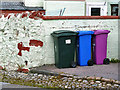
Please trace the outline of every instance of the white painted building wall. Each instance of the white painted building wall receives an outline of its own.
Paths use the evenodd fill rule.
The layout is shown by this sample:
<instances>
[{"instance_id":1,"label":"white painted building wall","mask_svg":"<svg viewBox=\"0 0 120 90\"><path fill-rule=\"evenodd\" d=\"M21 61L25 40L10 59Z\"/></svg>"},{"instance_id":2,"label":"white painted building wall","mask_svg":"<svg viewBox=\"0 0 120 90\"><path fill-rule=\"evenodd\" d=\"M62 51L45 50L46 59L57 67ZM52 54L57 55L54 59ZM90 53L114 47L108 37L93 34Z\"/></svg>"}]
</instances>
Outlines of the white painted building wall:
<instances>
[{"instance_id":1,"label":"white painted building wall","mask_svg":"<svg viewBox=\"0 0 120 90\"><path fill-rule=\"evenodd\" d=\"M86 2L86 16L91 16L91 8L100 8L100 16L107 16L107 11L108 7L107 9L107 3L105 2Z\"/></svg>"},{"instance_id":2,"label":"white painted building wall","mask_svg":"<svg viewBox=\"0 0 120 90\"><path fill-rule=\"evenodd\" d=\"M49 16L47 15L51 16L55 16L55 13L57 17L58 15L59 17L59 15L61 8L63 11L64 7L65 9L63 16L84 16L85 14L85 2L81 1L45 1L44 4L44 8L46 11L46 16ZM56 13L57 12L57 15Z\"/></svg>"},{"instance_id":3,"label":"white painted building wall","mask_svg":"<svg viewBox=\"0 0 120 90\"><path fill-rule=\"evenodd\" d=\"M89 5L87 4L93 2L91 3L95 4L91 6L95 7L100 7L102 8L102 12L101 16L111 15L111 6L109 5L114 4L118 4L119 0L93 0L77 1L63 1L57 0L59 1L51 0L9 0L12 1L23 1L25 2L25 6L30 7L43 7L46 11L46 15L49 16L47 15L52 16L58 16L60 15L60 11L62 8L62 11L65 7L65 11L63 15L64 16L90 16L90 10L89 10L91 7L88 9L88 7ZM105 3L106 1L106 5L101 5L98 3ZM0 0L3 1L10 1L8 0Z\"/></svg>"},{"instance_id":4,"label":"white painted building wall","mask_svg":"<svg viewBox=\"0 0 120 90\"><path fill-rule=\"evenodd\" d=\"M87 2L119 2L119 0L84 0Z\"/></svg>"},{"instance_id":5,"label":"white painted building wall","mask_svg":"<svg viewBox=\"0 0 120 90\"><path fill-rule=\"evenodd\" d=\"M0 0L0 2L23 2L25 0Z\"/></svg>"},{"instance_id":6,"label":"white painted building wall","mask_svg":"<svg viewBox=\"0 0 120 90\"><path fill-rule=\"evenodd\" d=\"M25 6L30 7L43 7L44 0L24 0L25 4Z\"/></svg>"},{"instance_id":7,"label":"white painted building wall","mask_svg":"<svg viewBox=\"0 0 120 90\"><path fill-rule=\"evenodd\" d=\"M99 4L99 3L106 3L106 5L102 5L102 6L106 6L107 5L107 8L106 7L104 8L105 11L105 13L107 13L107 14L104 14L105 16L108 15L108 16L111 16L111 4L118 4L118 3L120 0L86 0L86 5L87 3L93 3L94 4L93 6L95 5L98 6L97 4L94 4L94 3L98 3ZM85 15L89 16L88 14ZM87 7L86 7L86 10L87 10ZM87 6L87 5L86 6ZM106 9L105 8L106 8Z\"/></svg>"},{"instance_id":8,"label":"white painted building wall","mask_svg":"<svg viewBox=\"0 0 120 90\"><path fill-rule=\"evenodd\" d=\"M0 66L4 66L5 65L8 70L16 70L17 68L17 63L21 64L25 64L25 61L28 61L28 67L31 67L40 66L44 64L53 64L55 63L54 56L54 46L53 39L51 35L52 32L58 30L69 30L73 31L88 30L97 30L101 29L110 30L111 32L109 35L108 40L108 44L107 57L110 58L118 58L118 20L116 19L106 19L102 20L98 19L87 20L83 19L69 20L41 20L43 19L35 20L31 19L27 17L21 19L19 14L17 18L13 16L8 20L8 19L3 17L1 18L0 19L0 61ZM22 41L25 47L30 47L30 51L22 51L22 56L19 56L18 53L19 51L17 47L18 43L20 43ZM38 46L38 47L33 46L29 46L29 42L31 39L40 40L43 42L43 47Z\"/></svg>"}]
</instances>

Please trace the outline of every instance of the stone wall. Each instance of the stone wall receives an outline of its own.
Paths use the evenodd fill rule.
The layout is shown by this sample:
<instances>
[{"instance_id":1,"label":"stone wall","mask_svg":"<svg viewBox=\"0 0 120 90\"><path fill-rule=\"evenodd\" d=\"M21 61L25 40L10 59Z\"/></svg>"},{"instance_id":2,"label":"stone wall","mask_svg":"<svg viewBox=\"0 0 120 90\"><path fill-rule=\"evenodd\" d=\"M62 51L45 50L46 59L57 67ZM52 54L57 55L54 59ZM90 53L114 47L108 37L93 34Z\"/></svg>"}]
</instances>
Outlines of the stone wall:
<instances>
[{"instance_id":1,"label":"stone wall","mask_svg":"<svg viewBox=\"0 0 120 90\"><path fill-rule=\"evenodd\" d=\"M5 18L3 14L1 18L0 19L0 63L1 61L0 65L3 66L5 65L6 68L12 70L10 69L15 69L17 68L17 64L25 64L25 61L28 61L28 67L32 67L42 65L44 64L44 46L45 46L44 43L45 40L44 35L45 37L44 31L43 20L41 19L37 20L30 18L29 19L29 14L26 18L24 14L18 14L16 18L12 13L11 16L9 15L6 17ZM23 17L25 18L22 18Z\"/></svg>"},{"instance_id":2,"label":"stone wall","mask_svg":"<svg viewBox=\"0 0 120 90\"><path fill-rule=\"evenodd\" d=\"M25 64L25 61L29 62L28 63L28 68L31 67L40 66L44 64L54 64L54 45L52 36L50 35L53 31L60 30L70 30L74 31L87 30L106 29L111 31L108 38L108 45L107 56L110 58L118 58L118 19L90 19L92 20L86 19L79 19L59 20L45 20L35 17L34 19L31 15L21 14L16 15L12 14L5 17L5 15L0 16L0 63L1 61L0 66L4 66L9 70L16 70L17 68L17 64Z\"/></svg>"}]
</instances>

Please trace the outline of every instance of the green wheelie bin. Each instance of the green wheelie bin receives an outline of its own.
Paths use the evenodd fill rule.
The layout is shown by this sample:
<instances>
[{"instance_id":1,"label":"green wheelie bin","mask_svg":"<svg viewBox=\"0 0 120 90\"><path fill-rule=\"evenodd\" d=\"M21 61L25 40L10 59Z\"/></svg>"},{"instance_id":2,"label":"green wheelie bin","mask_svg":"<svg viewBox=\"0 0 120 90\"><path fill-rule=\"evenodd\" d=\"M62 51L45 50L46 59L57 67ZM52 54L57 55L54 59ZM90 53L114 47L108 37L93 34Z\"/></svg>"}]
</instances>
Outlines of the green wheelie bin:
<instances>
[{"instance_id":1,"label":"green wheelie bin","mask_svg":"<svg viewBox=\"0 0 120 90\"><path fill-rule=\"evenodd\" d=\"M76 61L75 63L76 54L77 40L76 41L77 36L77 32L66 30L58 30L60 31L55 31L51 34L53 37L54 41L54 45L55 59L55 66L59 68L63 68L76 67Z\"/></svg>"}]
</instances>

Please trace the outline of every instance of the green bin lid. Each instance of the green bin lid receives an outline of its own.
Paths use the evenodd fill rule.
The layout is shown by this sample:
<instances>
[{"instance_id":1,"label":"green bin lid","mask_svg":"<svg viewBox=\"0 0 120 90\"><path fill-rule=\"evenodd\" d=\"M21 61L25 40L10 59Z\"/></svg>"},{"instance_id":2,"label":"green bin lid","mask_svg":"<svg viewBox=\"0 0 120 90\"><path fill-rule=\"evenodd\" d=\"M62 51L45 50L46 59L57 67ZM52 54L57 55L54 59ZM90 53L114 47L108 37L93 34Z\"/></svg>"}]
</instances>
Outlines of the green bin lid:
<instances>
[{"instance_id":1,"label":"green bin lid","mask_svg":"<svg viewBox=\"0 0 120 90\"><path fill-rule=\"evenodd\" d=\"M55 37L68 36L73 36L77 35L77 32L66 30L60 30L58 31L54 31L51 35Z\"/></svg>"}]
</instances>

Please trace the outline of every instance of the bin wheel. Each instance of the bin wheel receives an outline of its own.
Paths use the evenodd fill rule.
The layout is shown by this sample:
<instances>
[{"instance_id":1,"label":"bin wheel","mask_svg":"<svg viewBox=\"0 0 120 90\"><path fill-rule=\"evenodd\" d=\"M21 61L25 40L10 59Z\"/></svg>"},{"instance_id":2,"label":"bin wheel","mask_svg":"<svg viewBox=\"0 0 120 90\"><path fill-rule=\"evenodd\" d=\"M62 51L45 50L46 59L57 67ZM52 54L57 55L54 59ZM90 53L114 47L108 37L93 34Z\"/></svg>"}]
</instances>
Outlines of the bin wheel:
<instances>
[{"instance_id":1,"label":"bin wheel","mask_svg":"<svg viewBox=\"0 0 120 90\"><path fill-rule=\"evenodd\" d=\"M103 62L105 64L109 64L110 62L111 61L107 58L105 58Z\"/></svg>"},{"instance_id":2,"label":"bin wheel","mask_svg":"<svg viewBox=\"0 0 120 90\"><path fill-rule=\"evenodd\" d=\"M93 60L88 60L87 64L89 65L87 66L93 66L94 63Z\"/></svg>"},{"instance_id":3,"label":"bin wheel","mask_svg":"<svg viewBox=\"0 0 120 90\"><path fill-rule=\"evenodd\" d=\"M77 66L76 63L77 62L72 62L71 65L72 68L75 68Z\"/></svg>"}]
</instances>

